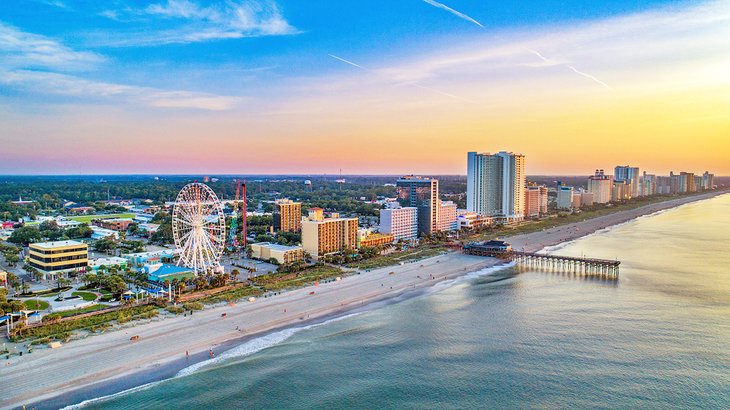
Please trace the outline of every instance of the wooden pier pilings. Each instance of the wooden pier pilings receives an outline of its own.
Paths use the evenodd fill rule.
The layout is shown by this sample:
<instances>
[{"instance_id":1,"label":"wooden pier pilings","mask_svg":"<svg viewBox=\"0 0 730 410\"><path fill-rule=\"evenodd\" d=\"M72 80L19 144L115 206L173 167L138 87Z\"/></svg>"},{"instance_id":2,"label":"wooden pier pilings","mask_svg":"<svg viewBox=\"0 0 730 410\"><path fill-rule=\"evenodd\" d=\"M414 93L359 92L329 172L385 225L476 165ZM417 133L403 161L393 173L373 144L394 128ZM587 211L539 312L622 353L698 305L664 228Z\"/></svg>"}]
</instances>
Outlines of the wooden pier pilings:
<instances>
[{"instance_id":1,"label":"wooden pier pilings","mask_svg":"<svg viewBox=\"0 0 730 410\"><path fill-rule=\"evenodd\" d=\"M465 254L493 257L513 261L522 266L533 269L556 272L561 272L570 273L578 275L604 277L610 279L618 279L620 262L616 260L609 260L580 257L573 257L531 252L515 251L510 248L495 249L494 247L485 247L478 244L470 244L465 246L463 250Z\"/></svg>"}]
</instances>

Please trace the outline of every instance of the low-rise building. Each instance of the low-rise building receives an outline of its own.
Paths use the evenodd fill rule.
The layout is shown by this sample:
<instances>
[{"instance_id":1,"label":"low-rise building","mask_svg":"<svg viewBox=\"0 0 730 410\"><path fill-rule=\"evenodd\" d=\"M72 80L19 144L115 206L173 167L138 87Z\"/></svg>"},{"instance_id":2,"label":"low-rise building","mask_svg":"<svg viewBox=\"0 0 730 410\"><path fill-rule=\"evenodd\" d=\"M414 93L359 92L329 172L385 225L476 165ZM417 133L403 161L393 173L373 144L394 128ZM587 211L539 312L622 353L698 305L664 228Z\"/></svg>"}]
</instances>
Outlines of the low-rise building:
<instances>
[{"instance_id":1,"label":"low-rise building","mask_svg":"<svg viewBox=\"0 0 730 410\"><path fill-rule=\"evenodd\" d=\"M105 258L100 258L89 260L87 269L86 270L87 273L96 272L103 267L104 270L108 270L112 268L119 270L126 270L128 261L126 258L118 257L109 257Z\"/></svg>"},{"instance_id":2,"label":"low-rise building","mask_svg":"<svg viewBox=\"0 0 730 410\"><path fill-rule=\"evenodd\" d=\"M108 229L99 227L100 226L91 225L92 232L91 239L96 240L110 237L114 239L119 239L119 232L115 230Z\"/></svg>"},{"instance_id":3,"label":"low-rise building","mask_svg":"<svg viewBox=\"0 0 730 410\"><path fill-rule=\"evenodd\" d=\"M493 218L489 217L485 215L480 215L475 212L470 211L463 209L459 209L461 210L457 210L457 220L458 228L461 229L467 228L468 229L476 228L484 226L490 226L493 222Z\"/></svg>"},{"instance_id":4,"label":"low-rise building","mask_svg":"<svg viewBox=\"0 0 730 410\"><path fill-rule=\"evenodd\" d=\"M126 231L131 223L135 222L133 219L121 218L111 218L109 219L101 219L94 222L95 225L105 229L109 229L117 231Z\"/></svg>"},{"instance_id":5,"label":"low-rise building","mask_svg":"<svg viewBox=\"0 0 730 410\"><path fill-rule=\"evenodd\" d=\"M165 249L156 251L123 254L122 257L128 260L131 266L138 267L150 264L159 264L163 262L172 262L176 255L181 251L178 249Z\"/></svg>"},{"instance_id":6,"label":"low-rise building","mask_svg":"<svg viewBox=\"0 0 730 410\"><path fill-rule=\"evenodd\" d=\"M51 279L56 279L59 275L64 276L71 272L85 269L88 264L88 247L85 243L69 240L64 241L58 241L29 244L29 255L28 264L36 269L41 273L44 280Z\"/></svg>"},{"instance_id":7,"label":"low-rise building","mask_svg":"<svg viewBox=\"0 0 730 410\"><path fill-rule=\"evenodd\" d=\"M369 229L360 229L358 232L358 247L375 247L385 245L391 245L394 241L394 235L389 233L384 233L374 232Z\"/></svg>"},{"instance_id":8,"label":"low-rise building","mask_svg":"<svg viewBox=\"0 0 730 410\"><path fill-rule=\"evenodd\" d=\"M267 242L251 243L252 257L267 261L273 258L280 264L288 264L303 260L304 250L302 246L289 246L274 244Z\"/></svg>"},{"instance_id":9,"label":"low-rise building","mask_svg":"<svg viewBox=\"0 0 730 410\"><path fill-rule=\"evenodd\" d=\"M147 274L148 280L161 284L167 281L170 283L175 279L179 281L195 278L196 276L195 271L189 268L168 264L150 264L143 267L142 272Z\"/></svg>"}]
</instances>

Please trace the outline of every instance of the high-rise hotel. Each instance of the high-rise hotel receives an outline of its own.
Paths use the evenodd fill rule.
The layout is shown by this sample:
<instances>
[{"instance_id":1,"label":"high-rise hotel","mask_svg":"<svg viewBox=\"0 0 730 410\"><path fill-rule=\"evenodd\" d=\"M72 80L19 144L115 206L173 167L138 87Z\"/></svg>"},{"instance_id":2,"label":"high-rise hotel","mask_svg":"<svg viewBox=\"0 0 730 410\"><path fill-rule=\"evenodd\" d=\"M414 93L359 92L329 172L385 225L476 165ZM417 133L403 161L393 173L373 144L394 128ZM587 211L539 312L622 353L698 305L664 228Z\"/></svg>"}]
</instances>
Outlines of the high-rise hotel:
<instances>
[{"instance_id":1,"label":"high-rise hotel","mask_svg":"<svg viewBox=\"0 0 730 410\"><path fill-rule=\"evenodd\" d=\"M525 211L524 195L525 179L525 155L506 152L500 152L496 154L469 152L467 159L467 210L482 215L509 221L518 221L523 219Z\"/></svg>"},{"instance_id":2,"label":"high-rise hotel","mask_svg":"<svg viewBox=\"0 0 730 410\"><path fill-rule=\"evenodd\" d=\"M402 207L413 207L417 208L418 229L419 234L431 235L439 230L439 193L438 180L431 178L410 175L402 177L396 181L398 201Z\"/></svg>"},{"instance_id":3,"label":"high-rise hotel","mask_svg":"<svg viewBox=\"0 0 730 410\"><path fill-rule=\"evenodd\" d=\"M275 206L273 214L273 225L275 230L285 232L297 232L301 231L301 222L302 218L301 207L301 202L294 202L289 199L279 199L275 201Z\"/></svg>"}]
</instances>

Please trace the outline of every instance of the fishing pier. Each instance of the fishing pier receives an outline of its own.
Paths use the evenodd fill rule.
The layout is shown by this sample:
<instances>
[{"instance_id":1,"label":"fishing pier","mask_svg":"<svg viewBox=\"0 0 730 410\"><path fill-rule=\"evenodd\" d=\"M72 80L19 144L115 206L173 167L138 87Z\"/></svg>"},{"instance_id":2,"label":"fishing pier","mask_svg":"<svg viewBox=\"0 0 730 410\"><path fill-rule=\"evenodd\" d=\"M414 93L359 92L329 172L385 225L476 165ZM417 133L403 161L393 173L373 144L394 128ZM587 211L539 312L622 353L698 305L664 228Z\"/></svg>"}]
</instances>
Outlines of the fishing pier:
<instances>
[{"instance_id":1,"label":"fishing pier","mask_svg":"<svg viewBox=\"0 0 730 410\"><path fill-rule=\"evenodd\" d=\"M612 279L618 279L620 261L580 257L575 257L555 255L534 252L514 251L510 245L502 241L492 241L472 243L463 246L464 254L497 258L516 262L519 266L547 271L570 273L578 275L602 277Z\"/></svg>"}]
</instances>

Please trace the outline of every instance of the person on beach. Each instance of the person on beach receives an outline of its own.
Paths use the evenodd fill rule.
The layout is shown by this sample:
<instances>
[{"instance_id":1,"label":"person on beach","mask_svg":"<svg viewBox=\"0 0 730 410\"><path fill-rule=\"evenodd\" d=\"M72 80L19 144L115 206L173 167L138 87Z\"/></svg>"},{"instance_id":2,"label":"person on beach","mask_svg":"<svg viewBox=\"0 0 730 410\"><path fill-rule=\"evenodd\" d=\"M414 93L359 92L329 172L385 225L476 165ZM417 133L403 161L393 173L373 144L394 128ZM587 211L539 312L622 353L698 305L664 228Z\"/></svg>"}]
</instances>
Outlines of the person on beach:
<instances>
[{"instance_id":1,"label":"person on beach","mask_svg":"<svg viewBox=\"0 0 730 410\"><path fill-rule=\"evenodd\" d=\"M189 358L189 351L186 350L186 358Z\"/></svg>"},{"instance_id":2,"label":"person on beach","mask_svg":"<svg viewBox=\"0 0 730 410\"><path fill-rule=\"evenodd\" d=\"M209 354L210 358L214 358L214 354L211 348L209 351Z\"/></svg>"}]
</instances>

